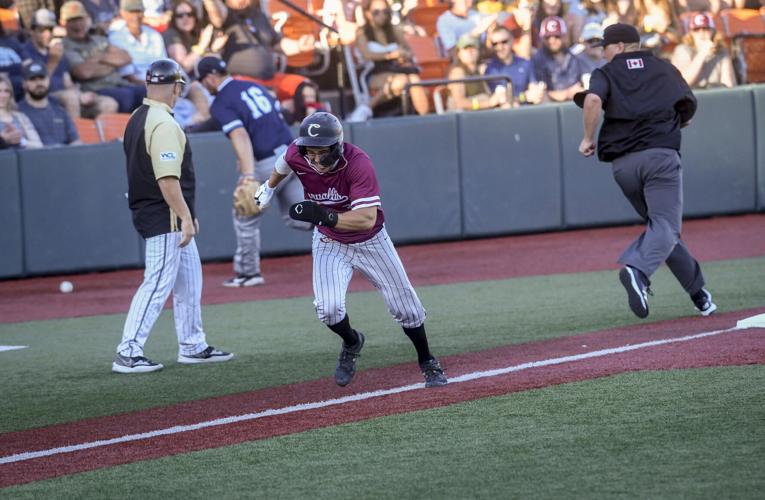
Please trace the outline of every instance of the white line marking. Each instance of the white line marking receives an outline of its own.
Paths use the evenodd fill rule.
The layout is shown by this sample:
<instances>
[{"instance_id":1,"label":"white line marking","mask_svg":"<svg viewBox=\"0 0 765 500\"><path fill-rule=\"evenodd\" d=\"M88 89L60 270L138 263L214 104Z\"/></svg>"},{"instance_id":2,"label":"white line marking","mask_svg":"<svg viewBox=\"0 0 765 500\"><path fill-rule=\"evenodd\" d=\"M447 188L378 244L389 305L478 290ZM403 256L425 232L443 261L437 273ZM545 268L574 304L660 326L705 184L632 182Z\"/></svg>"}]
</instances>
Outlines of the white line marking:
<instances>
[{"instance_id":1,"label":"white line marking","mask_svg":"<svg viewBox=\"0 0 765 500\"><path fill-rule=\"evenodd\" d=\"M29 346L14 346L4 345L0 345L0 352L5 351L17 350L20 349L26 348Z\"/></svg>"},{"instance_id":2,"label":"white line marking","mask_svg":"<svg viewBox=\"0 0 765 500\"><path fill-rule=\"evenodd\" d=\"M322 408L412 391L424 388L424 383L403 386L361 393L323 401L303 403L276 409L270 409L259 412L221 418L188 425L180 425L158 430L72 445L31 452L26 452L0 457L0 465L117 444L194 431L206 428L259 419L272 416ZM460 383L535 368L555 365L616 354L673 343L685 342L726 333L743 330L745 327L735 327L680 337L655 340L632 345L628 344L620 347L604 349L578 354L524 363L499 369L473 372L448 379L450 384ZM746 325L749 320L757 317L742 320Z\"/></svg>"}]
</instances>

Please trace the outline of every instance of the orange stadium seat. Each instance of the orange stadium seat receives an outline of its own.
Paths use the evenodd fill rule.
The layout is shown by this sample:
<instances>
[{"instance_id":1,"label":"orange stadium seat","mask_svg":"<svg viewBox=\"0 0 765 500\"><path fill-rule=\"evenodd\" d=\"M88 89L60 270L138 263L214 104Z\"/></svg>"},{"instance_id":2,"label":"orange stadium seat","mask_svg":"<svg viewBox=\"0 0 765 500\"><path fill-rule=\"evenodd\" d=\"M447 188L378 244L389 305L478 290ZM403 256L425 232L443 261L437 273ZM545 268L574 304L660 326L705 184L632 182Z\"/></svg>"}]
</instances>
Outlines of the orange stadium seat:
<instances>
[{"instance_id":1,"label":"orange stadium seat","mask_svg":"<svg viewBox=\"0 0 765 500\"><path fill-rule=\"evenodd\" d=\"M100 131L102 140L103 142L122 141L127 123L131 115L127 113L105 113L98 116L95 120Z\"/></svg>"},{"instance_id":2,"label":"orange stadium seat","mask_svg":"<svg viewBox=\"0 0 765 500\"><path fill-rule=\"evenodd\" d=\"M449 59L441 55L438 46L434 37L424 37L415 35L405 34L406 40L413 52L415 60L422 70L419 75L421 79L438 79L446 77L450 63Z\"/></svg>"},{"instance_id":3,"label":"orange stadium seat","mask_svg":"<svg viewBox=\"0 0 765 500\"><path fill-rule=\"evenodd\" d=\"M413 8L408 14L408 18L417 25L423 28L428 36L436 36L437 34L436 23L439 16L449 9L448 3L438 3L434 2L430 3L426 3L421 0L417 7Z\"/></svg>"},{"instance_id":4,"label":"orange stadium seat","mask_svg":"<svg viewBox=\"0 0 765 500\"><path fill-rule=\"evenodd\" d=\"M720 12L720 17L722 21L722 29L725 36L731 38L739 36L760 35L765 35L765 19L759 11L752 9L725 9Z\"/></svg>"},{"instance_id":5,"label":"orange stadium seat","mask_svg":"<svg viewBox=\"0 0 765 500\"><path fill-rule=\"evenodd\" d=\"M329 48L322 36L321 26L278 0L273 0L270 6L272 13L272 22L275 30L285 38L297 40L304 35L313 35L317 42L313 50L287 56L285 66L291 68L300 68L301 73L309 75L322 74L329 68ZM319 17L311 0L298 0L294 3L308 12ZM279 69L283 71L284 67Z\"/></svg>"},{"instance_id":6,"label":"orange stadium seat","mask_svg":"<svg viewBox=\"0 0 765 500\"><path fill-rule=\"evenodd\" d=\"M727 39L731 40L732 51L737 67L739 83L760 83L765 82L765 17L760 11L752 9L725 9L720 12L722 23L723 32Z\"/></svg>"},{"instance_id":7,"label":"orange stadium seat","mask_svg":"<svg viewBox=\"0 0 765 500\"><path fill-rule=\"evenodd\" d=\"M11 33L20 31L20 26L18 14L17 10L14 8L6 9L8 8L0 8L0 23L3 29L7 33Z\"/></svg>"},{"instance_id":8,"label":"orange stadium seat","mask_svg":"<svg viewBox=\"0 0 765 500\"><path fill-rule=\"evenodd\" d=\"M81 141L85 144L96 144L101 142L101 137L100 132L95 120L83 118L76 118L73 120Z\"/></svg>"}]
</instances>

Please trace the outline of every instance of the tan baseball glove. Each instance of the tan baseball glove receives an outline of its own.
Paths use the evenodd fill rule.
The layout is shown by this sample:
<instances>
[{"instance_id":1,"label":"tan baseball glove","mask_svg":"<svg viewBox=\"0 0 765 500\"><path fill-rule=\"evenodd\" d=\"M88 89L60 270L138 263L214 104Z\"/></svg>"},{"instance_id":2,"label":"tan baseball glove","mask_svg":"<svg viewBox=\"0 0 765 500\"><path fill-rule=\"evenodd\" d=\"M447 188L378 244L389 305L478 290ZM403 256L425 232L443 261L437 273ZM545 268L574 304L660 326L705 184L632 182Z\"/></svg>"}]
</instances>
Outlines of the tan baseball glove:
<instances>
[{"instance_id":1,"label":"tan baseball glove","mask_svg":"<svg viewBox=\"0 0 765 500\"><path fill-rule=\"evenodd\" d=\"M234 192L233 203L237 216L242 217L252 217L259 214L261 211L261 207L256 203L255 194L260 185L258 181L248 178L243 181L239 184Z\"/></svg>"}]
</instances>

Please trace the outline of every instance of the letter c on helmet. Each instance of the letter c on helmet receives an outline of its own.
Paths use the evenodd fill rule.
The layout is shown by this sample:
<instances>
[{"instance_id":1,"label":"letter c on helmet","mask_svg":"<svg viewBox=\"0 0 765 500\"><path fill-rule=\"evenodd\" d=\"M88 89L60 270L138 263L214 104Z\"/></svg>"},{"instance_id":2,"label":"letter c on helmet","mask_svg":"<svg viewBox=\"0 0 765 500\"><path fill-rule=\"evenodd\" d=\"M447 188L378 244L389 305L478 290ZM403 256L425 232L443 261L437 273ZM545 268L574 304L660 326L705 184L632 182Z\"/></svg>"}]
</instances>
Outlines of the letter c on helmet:
<instances>
[{"instance_id":1,"label":"letter c on helmet","mask_svg":"<svg viewBox=\"0 0 765 500\"><path fill-rule=\"evenodd\" d=\"M314 137L318 136L319 135L318 132L316 133L313 132L313 128L320 128L320 125L318 124L310 124L307 131L309 136Z\"/></svg>"}]
</instances>

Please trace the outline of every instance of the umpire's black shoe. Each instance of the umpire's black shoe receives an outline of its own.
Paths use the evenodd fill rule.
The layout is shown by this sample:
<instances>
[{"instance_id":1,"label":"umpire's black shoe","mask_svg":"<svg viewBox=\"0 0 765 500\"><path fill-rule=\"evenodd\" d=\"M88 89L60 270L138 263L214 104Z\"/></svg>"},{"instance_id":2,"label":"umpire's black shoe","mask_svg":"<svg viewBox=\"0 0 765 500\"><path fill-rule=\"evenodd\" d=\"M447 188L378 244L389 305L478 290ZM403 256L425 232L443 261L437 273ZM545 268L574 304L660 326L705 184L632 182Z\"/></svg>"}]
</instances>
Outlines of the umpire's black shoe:
<instances>
[{"instance_id":1,"label":"umpire's black shoe","mask_svg":"<svg viewBox=\"0 0 765 500\"><path fill-rule=\"evenodd\" d=\"M344 387L350 383L356 371L356 362L364 345L365 338L362 332L356 331L358 338L358 342L352 346L348 346L343 342L335 373L335 380L338 385Z\"/></svg>"},{"instance_id":2,"label":"umpire's black shoe","mask_svg":"<svg viewBox=\"0 0 765 500\"><path fill-rule=\"evenodd\" d=\"M629 306L633 313L640 318L646 318L649 312L647 296L650 292L648 288L649 284L645 278L643 273L637 269L626 266L620 270L619 277L621 283L627 292Z\"/></svg>"},{"instance_id":3,"label":"umpire's black shoe","mask_svg":"<svg viewBox=\"0 0 765 500\"><path fill-rule=\"evenodd\" d=\"M448 383L448 381L443 369L437 359L433 358L424 362L419 365L425 380L425 388L444 386Z\"/></svg>"},{"instance_id":4,"label":"umpire's black shoe","mask_svg":"<svg viewBox=\"0 0 765 500\"><path fill-rule=\"evenodd\" d=\"M697 311L703 316L709 316L717 310L716 304L712 300L712 294L704 288L703 288L698 292L690 297Z\"/></svg>"}]
</instances>

